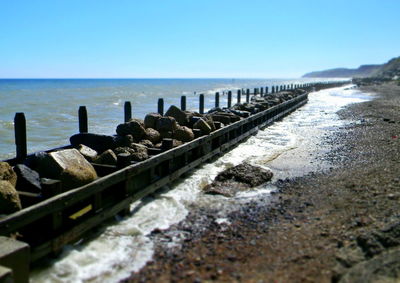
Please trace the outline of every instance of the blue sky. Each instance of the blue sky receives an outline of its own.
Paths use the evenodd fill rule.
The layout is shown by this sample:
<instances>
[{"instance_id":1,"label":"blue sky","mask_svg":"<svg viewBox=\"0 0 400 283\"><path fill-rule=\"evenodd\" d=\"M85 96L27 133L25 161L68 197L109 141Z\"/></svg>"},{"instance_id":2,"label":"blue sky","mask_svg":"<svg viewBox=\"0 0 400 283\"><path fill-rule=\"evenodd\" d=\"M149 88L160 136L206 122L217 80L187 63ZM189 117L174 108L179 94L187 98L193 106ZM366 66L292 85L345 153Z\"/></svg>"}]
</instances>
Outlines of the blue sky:
<instances>
[{"instance_id":1,"label":"blue sky","mask_svg":"<svg viewBox=\"0 0 400 283\"><path fill-rule=\"evenodd\" d=\"M110 1L60 0L38 1L0 0L0 78L93 78L198 77L259 78L298 77L309 71L338 67L354 67L367 63L382 63L400 54L400 0L329 1L249 0L244 1L226 0L185 0Z\"/></svg>"}]
</instances>

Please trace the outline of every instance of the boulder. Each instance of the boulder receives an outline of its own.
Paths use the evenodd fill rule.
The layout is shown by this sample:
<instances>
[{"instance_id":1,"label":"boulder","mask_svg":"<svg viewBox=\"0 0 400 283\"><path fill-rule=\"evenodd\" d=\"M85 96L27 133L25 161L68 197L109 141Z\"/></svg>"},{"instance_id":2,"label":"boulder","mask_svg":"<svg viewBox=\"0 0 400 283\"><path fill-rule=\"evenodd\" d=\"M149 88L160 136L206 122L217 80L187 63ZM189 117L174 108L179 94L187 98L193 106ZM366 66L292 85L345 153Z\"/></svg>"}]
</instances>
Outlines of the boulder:
<instances>
[{"instance_id":1,"label":"boulder","mask_svg":"<svg viewBox=\"0 0 400 283\"><path fill-rule=\"evenodd\" d=\"M118 147L113 150L116 155L122 154L126 154L126 153L131 155L135 153L135 150L133 148L127 147Z\"/></svg>"},{"instance_id":2,"label":"boulder","mask_svg":"<svg viewBox=\"0 0 400 283\"><path fill-rule=\"evenodd\" d=\"M109 149L108 149L98 156L94 161L94 162L98 164L111 165L116 165L117 163L117 157L113 150Z\"/></svg>"},{"instance_id":3,"label":"boulder","mask_svg":"<svg viewBox=\"0 0 400 283\"><path fill-rule=\"evenodd\" d=\"M173 132L171 131L160 131L160 134L161 140L165 138L172 138L173 136Z\"/></svg>"},{"instance_id":4,"label":"boulder","mask_svg":"<svg viewBox=\"0 0 400 283\"><path fill-rule=\"evenodd\" d=\"M147 147L141 144L136 143L132 143L130 147L130 148L134 150L134 153L131 154L133 162L134 161L141 161L145 160L149 158L147 150Z\"/></svg>"},{"instance_id":5,"label":"boulder","mask_svg":"<svg viewBox=\"0 0 400 283\"><path fill-rule=\"evenodd\" d=\"M85 145L81 144L79 145L78 145L77 149L89 162L93 162L97 157L98 155L97 151L96 151Z\"/></svg>"},{"instance_id":6,"label":"boulder","mask_svg":"<svg viewBox=\"0 0 400 283\"><path fill-rule=\"evenodd\" d=\"M155 129L158 119L162 117L159 113L150 113L145 116L144 123L145 128L151 128Z\"/></svg>"},{"instance_id":7,"label":"boulder","mask_svg":"<svg viewBox=\"0 0 400 283\"><path fill-rule=\"evenodd\" d=\"M0 181L0 214L10 214L15 212L21 209L21 202L18 194L16 190L13 186L9 181L1 180Z\"/></svg>"},{"instance_id":8,"label":"boulder","mask_svg":"<svg viewBox=\"0 0 400 283\"><path fill-rule=\"evenodd\" d=\"M173 105L172 104L165 114L165 116L169 116L175 118L176 121L181 125L186 125L188 121L188 117L186 113L177 107Z\"/></svg>"},{"instance_id":9,"label":"boulder","mask_svg":"<svg viewBox=\"0 0 400 283\"><path fill-rule=\"evenodd\" d=\"M183 143L184 142L174 139L173 138L172 147L174 148L182 145Z\"/></svg>"},{"instance_id":10,"label":"boulder","mask_svg":"<svg viewBox=\"0 0 400 283\"><path fill-rule=\"evenodd\" d=\"M154 145L150 140L144 139L146 140L142 140L138 143L145 146L148 148L153 148L154 146Z\"/></svg>"},{"instance_id":11,"label":"boulder","mask_svg":"<svg viewBox=\"0 0 400 283\"><path fill-rule=\"evenodd\" d=\"M114 136L104 135L89 133L80 133L74 135L70 137L70 142L72 146L76 148L81 144L85 145L98 152L103 152L109 149L115 149L116 147L129 146L133 141L132 135L120 136Z\"/></svg>"},{"instance_id":12,"label":"boulder","mask_svg":"<svg viewBox=\"0 0 400 283\"><path fill-rule=\"evenodd\" d=\"M16 186L17 180L17 175L13 170L11 166L6 162L0 162L0 180L8 181L14 187Z\"/></svg>"},{"instance_id":13,"label":"boulder","mask_svg":"<svg viewBox=\"0 0 400 283\"><path fill-rule=\"evenodd\" d=\"M163 132L172 132L176 130L178 126L177 122L176 122L175 118L166 116L167 117L163 117L157 120L156 127L156 131L157 129L160 133Z\"/></svg>"},{"instance_id":14,"label":"boulder","mask_svg":"<svg viewBox=\"0 0 400 283\"><path fill-rule=\"evenodd\" d=\"M84 185L91 182L97 178L96 172L92 165L75 149L66 149L63 150L47 153L40 159L37 165L37 170L41 177L61 180L64 189L70 189Z\"/></svg>"},{"instance_id":15,"label":"boulder","mask_svg":"<svg viewBox=\"0 0 400 283\"><path fill-rule=\"evenodd\" d=\"M193 131L189 128L185 126L179 126L177 130L175 132L173 136L174 139L184 142L189 142L193 140L194 139L194 135Z\"/></svg>"},{"instance_id":16,"label":"boulder","mask_svg":"<svg viewBox=\"0 0 400 283\"><path fill-rule=\"evenodd\" d=\"M220 194L228 197L233 196L239 191L246 190L253 187L258 186L270 180L273 175L271 171L257 166L253 166L246 163L241 164L233 167L223 171L224 172L219 173L212 183L204 187L203 190L205 193L212 194Z\"/></svg>"},{"instance_id":17,"label":"boulder","mask_svg":"<svg viewBox=\"0 0 400 283\"><path fill-rule=\"evenodd\" d=\"M231 123L231 119L228 115L214 114L212 116L214 121L216 121L220 122L225 125L227 125Z\"/></svg>"},{"instance_id":18,"label":"boulder","mask_svg":"<svg viewBox=\"0 0 400 283\"><path fill-rule=\"evenodd\" d=\"M19 164L14 167L14 170L18 177L17 180L16 189L20 191L30 192L35 193L41 193L41 185L39 173L22 164Z\"/></svg>"},{"instance_id":19,"label":"boulder","mask_svg":"<svg viewBox=\"0 0 400 283\"><path fill-rule=\"evenodd\" d=\"M200 129L203 135L207 135L211 133L212 129L208 123L202 118L200 118L193 126L194 129Z\"/></svg>"},{"instance_id":20,"label":"boulder","mask_svg":"<svg viewBox=\"0 0 400 283\"><path fill-rule=\"evenodd\" d=\"M145 137L146 135L145 127L143 121L139 119L131 119L131 120L125 123L121 124L118 125L116 131L119 136L123 136L130 135L133 137L133 141L135 142L139 141Z\"/></svg>"},{"instance_id":21,"label":"boulder","mask_svg":"<svg viewBox=\"0 0 400 283\"><path fill-rule=\"evenodd\" d=\"M161 142L161 137L160 133L156 130L152 128L148 128L144 131L147 133L145 135L145 139L150 141L150 142L154 144L159 142L160 140Z\"/></svg>"}]
</instances>

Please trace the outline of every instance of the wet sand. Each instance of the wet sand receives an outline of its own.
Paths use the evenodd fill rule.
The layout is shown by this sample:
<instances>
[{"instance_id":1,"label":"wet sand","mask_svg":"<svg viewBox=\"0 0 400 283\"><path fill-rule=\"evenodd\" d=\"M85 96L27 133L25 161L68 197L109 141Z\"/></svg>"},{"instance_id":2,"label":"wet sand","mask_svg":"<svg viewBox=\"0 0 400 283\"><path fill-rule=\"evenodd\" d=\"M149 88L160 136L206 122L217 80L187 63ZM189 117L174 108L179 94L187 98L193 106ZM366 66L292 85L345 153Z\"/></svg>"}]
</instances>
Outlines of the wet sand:
<instances>
[{"instance_id":1,"label":"wet sand","mask_svg":"<svg viewBox=\"0 0 400 283\"><path fill-rule=\"evenodd\" d=\"M240 210L230 213L228 217L230 225L216 223L216 214L212 209L194 208L185 221L165 231L154 231L151 236L158 242L153 261L139 272L132 275L129 282L322 282L373 282L377 281L394 282L400 278L400 151L400 86L387 84L382 86L372 86L364 89L379 95L372 101L351 105L338 113L344 119L349 119L353 122L319 141L311 141L319 144L320 151L315 152L311 143L308 150L290 151L267 164L281 176L289 173L290 178L275 180L278 190L270 197L260 198L244 205ZM181 245L169 248L168 244L174 236L183 238ZM302 156L304 161L296 164L288 162L291 155ZM297 177L302 169L306 172L305 176Z\"/></svg>"}]
</instances>

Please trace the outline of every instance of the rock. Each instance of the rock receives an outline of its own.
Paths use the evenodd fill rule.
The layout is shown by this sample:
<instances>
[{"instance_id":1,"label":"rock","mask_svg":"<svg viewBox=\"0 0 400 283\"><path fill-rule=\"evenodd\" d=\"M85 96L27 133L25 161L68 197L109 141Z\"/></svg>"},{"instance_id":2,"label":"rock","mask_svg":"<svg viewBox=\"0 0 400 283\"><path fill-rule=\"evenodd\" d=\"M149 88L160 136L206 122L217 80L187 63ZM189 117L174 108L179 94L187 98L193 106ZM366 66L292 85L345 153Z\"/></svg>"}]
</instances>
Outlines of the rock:
<instances>
[{"instance_id":1,"label":"rock","mask_svg":"<svg viewBox=\"0 0 400 283\"><path fill-rule=\"evenodd\" d=\"M165 138L172 138L173 136L173 132L171 131L160 131L160 134L161 140Z\"/></svg>"},{"instance_id":2,"label":"rock","mask_svg":"<svg viewBox=\"0 0 400 283\"><path fill-rule=\"evenodd\" d=\"M145 138L146 134L144 123L142 120L138 119L131 119L131 120L125 123L121 124L118 125L116 131L119 136L123 136L130 135L133 137L133 141L135 142L139 141L144 138Z\"/></svg>"},{"instance_id":3,"label":"rock","mask_svg":"<svg viewBox=\"0 0 400 283\"><path fill-rule=\"evenodd\" d=\"M183 144L183 142L176 139L173 139L172 146L174 148L179 146Z\"/></svg>"},{"instance_id":4,"label":"rock","mask_svg":"<svg viewBox=\"0 0 400 283\"><path fill-rule=\"evenodd\" d=\"M233 180L237 182L246 184L252 187L258 186L270 180L273 175L272 171L262 168L258 166L254 166L247 163L242 163L242 164L235 166L223 171L223 172L219 173L215 179L216 181L223 182L229 180Z\"/></svg>"},{"instance_id":5,"label":"rock","mask_svg":"<svg viewBox=\"0 0 400 283\"><path fill-rule=\"evenodd\" d=\"M211 117L207 117L205 120L210 127L211 128L211 132L215 131L216 129L216 127L212 118Z\"/></svg>"},{"instance_id":6,"label":"rock","mask_svg":"<svg viewBox=\"0 0 400 283\"><path fill-rule=\"evenodd\" d=\"M81 144L77 146L77 150L90 162L92 162L96 159L98 155L97 151L96 151L85 145Z\"/></svg>"},{"instance_id":7,"label":"rock","mask_svg":"<svg viewBox=\"0 0 400 283\"><path fill-rule=\"evenodd\" d=\"M360 262L348 270L348 272L338 281L342 283L359 282L397 282L396 279L400 273L400 248L398 247L387 251L381 254L376 256L369 260Z\"/></svg>"},{"instance_id":8,"label":"rock","mask_svg":"<svg viewBox=\"0 0 400 283\"><path fill-rule=\"evenodd\" d=\"M211 133L212 129L208 123L202 118L200 118L193 126L194 129L199 129L201 130L203 135L207 135Z\"/></svg>"},{"instance_id":9,"label":"rock","mask_svg":"<svg viewBox=\"0 0 400 283\"><path fill-rule=\"evenodd\" d=\"M177 122L176 122L175 118L166 116L168 117L163 117L157 120L156 127L156 131L157 129L160 133L163 132L172 132L176 130L178 126Z\"/></svg>"},{"instance_id":10,"label":"rock","mask_svg":"<svg viewBox=\"0 0 400 283\"><path fill-rule=\"evenodd\" d=\"M165 116L169 116L175 118L176 121L181 125L187 125L188 119L187 114L183 111L177 107L173 105L172 104L165 114Z\"/></svg>"},{"instance_id":11,"label":"rock","mask_svg":"<svg viewBox=\"0 0 400 283\"><path fill-rule=\"evenodd\" d=\"M132 160L135 161L141 161L145 160L149 158L147 150L147 147L141 144L136 143L132 143L130 147L130 148L134 150L134 153L130 154L132 155Z\"/></svg>"},{"instance_id":12,"label":"rock","mask_svg":"<svg viewBox=\"0 0 400 283\"><path fill-rule=\"evenodd\" d=\"M193 140L194 139L194 135L193 131L189 128L185 126L180 126L175 132L173 136L174 139L184 142L189 142Z\"/></svg>"},{"instance_id":13,"label":"rock","mask_svg":"<svg viewBox=\"0 0 400 283\"><path fill-rule=\"evenodd\" d=\"M19 164L14 167L14 170L18 177L17 180L16 189L20 191L30 192L35 193L41 193L41 185L39 173L22 164Z\"/></svg>"},{"instance_id":14,"label":"rock","mask_svg":"<svg viewBox=\"0 0 400 283\"><path fill-rule=\"evenodd\" d=\"M117 163L117 157L113 150L109 149L108 149L98 156L94 161L94 162L98 164L111 165L116 165Z\"/></svg>"},{"instance_id":15,"label":"rock","mask_svg":"<svg viewBox=\"0 0 400 283\"><path fill-rule=\"evenodd\" d=\"M0 160L0 180L8 181L14 187L16 186L17 180L17 175L13 170L11 166L6 162L1 162Z\"/></svg>"},{"instance_id":16,"label":"rock","mask_svg":"<svg viewBox=\"0 0 400 283\"><path fill-rule=\"evenodd\" d=\"M96 134L88 133L80 133L74 135L70 137L70 142L72 146L76 148L81 144L85 145L98 152L103 152L109 149L114 149L117 147L129 146L133 142L133 138L129 135L123 136L113 136Z\"/></svg>"},{"instance_id":17,"label":"rock","mask_svg":"<svg viewBox=\"0 0 400 283\"><path fill-rule=\"evenodd\" d=\"M227 125L231 123L231 120L229 116L225 115L213 114L212 117L214 121L217 121L223 123L225 125Z\"/></svg>"},{"instance_id":18,"label":"rock","mask_svg":"<svg viewBox=\"0 0 400 283\"><path fill-rule=\"evenodd\" d=\"M149 140L143 140L138 143L145 146L148 148L153 148L154 146L154 144Z\"/></svg>"},{"instance_id":19,"label":"rock","mask_svg":"<svg viewBox=\"0 0 400 283\"><path fill-rule=\"evenodd\" d=\"M233 167L223 171L224 172L219 173L212 183L206 186L203 190L205 193L212 194L220 194L226 196L233 196L236 192L248 189L262 184L270 180L273 175L271 171L257 166L253 166L246 163L241 164Z\"/></svg>"},{"instance_id":20,"label":"rock","mask_svg":"<svg viewBox=\"0 0 400 283\"><path fill-rule=\"evenodd\" d=\"M146 132L145 137L145 139L150 141L151 143L155 144L161 141L161 137L160 133L156 130L152 128L148 128L144 131Z\"/></svg>"},{"instance_id":21,"label":"rock","mask_svg":"<svg viewBox=\"0 0 400 283\"><path fill-rule=\"evenodd\" d=\"M19 196L16 190L13 186L9 181L1 180L0 181L0 214L10 214L15 212L21 209L21 202L19 198Z\"/></svg>"},{"instance_id":22,"label":"rock","mask_svg":"<svg viewBox=\"0 0 400 283\"><path fill-rule=\"evenodd\" d=\"M151 128L155 129L156 127L157 122L162 116L158 113L150 113L145 116L144 123L145 128Z\"/></svg>"},{"instance_id":23,"label":"rock","mask_svg":"<svg viewBox=\"0 0 400 283\"><path fill-rule=\"evenodd\" d=\"M41 177L61 180L64 189L70 189L84 185L91 182L97 178L96 172L92 165L75 149L66 149L63 150L47 153L43 156L37 165L37 170Z\"/></svg>"}]
</instances>

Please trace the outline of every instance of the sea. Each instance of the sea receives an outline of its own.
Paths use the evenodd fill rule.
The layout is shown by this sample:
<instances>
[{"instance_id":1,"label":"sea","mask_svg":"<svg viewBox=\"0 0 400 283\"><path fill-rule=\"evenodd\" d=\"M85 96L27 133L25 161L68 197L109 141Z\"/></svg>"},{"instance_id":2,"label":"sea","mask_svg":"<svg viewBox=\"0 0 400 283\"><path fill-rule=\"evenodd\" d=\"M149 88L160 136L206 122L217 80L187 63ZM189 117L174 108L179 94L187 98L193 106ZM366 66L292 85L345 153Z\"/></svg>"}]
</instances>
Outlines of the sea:
<instances>
[{"instance_id":1,"label":"sea","mask_svg":"<svg viewBox=\"0 0 400 283\"><path fill-rule=\"evenodd\" d=\"M285 118L262 130L216 160L202 165L154 194L132 204L131 209L132 214L123 218L116 218L96 229L97 233L89 240L83 239L65 247L59 258L49 260L46 264L34 268L31 273L31 282L118 282L127 278L134 272L138 271L153 259L155 244L149 234L156 229L164 230L184 220L193 207L212 208L217 211L215 222L222 227L229 224L229 213L256 199L266 200L276 188L273 184L275 180L303 175L316 170L328 170L330 164L322 159L317 164L312 155L317 151L329 151L329 146L320 144L324 139L347 125L361 121L341 120L337 112L347 105L371 100L375 94L362 92L350 84L344 86L310 93L308 103ZM143 118L146 113L156 111L158 98L163 97L167 104L179 104L181 95L187 95L189 109L196 110L198 106L198 95L204 92L207 109L214 105L214 93L244 88L312 82L317 80L295 79L280 80L272 79L156 79L138 80L0 80L0 95L2 104L0 112L1 130L0 138L1 156L5 158L13 156L13 112L24 112L27 117L29 152L67 144L69 136L78 131L77 109L81 105L87 106L90 132L113 134L117 124L123 122L123 103L130 100L133 107L133 116ZM211 182L220 171L243 162L271 169L274 174L272 182L238 194L231 198L204 194L201 189ZM174 231L166 248L179 249L186 236L185 231ZM226 103L223 97L221 104Z\"/></svg>"}]
</instances>

